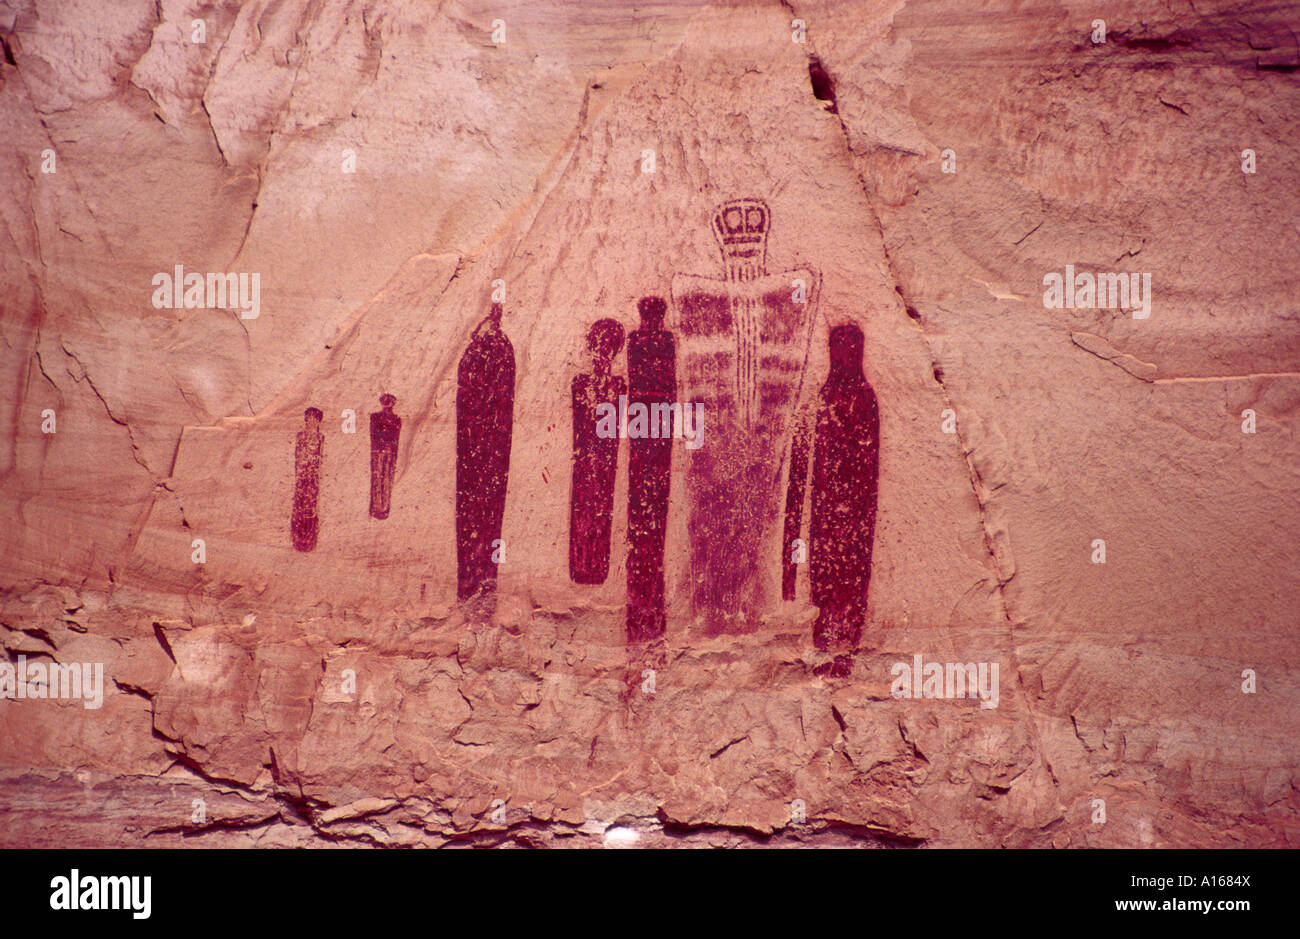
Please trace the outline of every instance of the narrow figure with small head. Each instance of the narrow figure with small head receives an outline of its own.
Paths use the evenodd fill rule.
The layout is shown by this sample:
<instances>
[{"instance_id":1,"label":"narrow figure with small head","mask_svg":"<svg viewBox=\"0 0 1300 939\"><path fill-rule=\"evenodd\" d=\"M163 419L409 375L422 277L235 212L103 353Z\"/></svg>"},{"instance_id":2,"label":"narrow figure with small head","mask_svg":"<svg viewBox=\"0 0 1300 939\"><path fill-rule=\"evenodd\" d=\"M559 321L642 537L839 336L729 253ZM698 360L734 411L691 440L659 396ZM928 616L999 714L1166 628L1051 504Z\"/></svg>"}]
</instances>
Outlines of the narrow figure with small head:
<instances>
[{"instance_id":1,"label":"narrow figure with small head","mask_svg":"<svg viewBox=\"0 0 1300 939\"><path fill-rule=\"evenodd\" d=\"M377 519L386 519L390 512L394 475L402 419L394 413L396 398L390 394L383 394L380 398L381 410L370 415L371 458L370 515Z\"/></svg>"},{"instance_id":2,"label":"narrow figure with small head","mask_svg":"<svg viewBox=\"0 0 1300 939\"><path fill-rule=\"evenodd\" d=\"M592 373L576 375L572 382L573 460L570 506L569 566L571 579L578 584L602 584L607 578L610 559L610 542L619 442L619 436L600 434L599 415L626 396L627 384L623 377L612 374L612 362L624 345L624 327L615 320L606 318L595 322L588 332L587 345L593 364Z\"/></svg>"},{"instance_id":3,"label":"narrow figure with small head","mask_svg":"<svg viewBox=\"0 0 1300 939\"><path fill-rule=\"evenodd\" d=\"M291 534L295 549L302 552L310 552L316 547L319 528L318 504L321 468L323 457L323 435L320 430L323 412L313 406L304 411L304 428L297 434L295 452L295 484L291 520Z\"/></svg>"},{"instance_id":4,"label":"narrow figure with small head","mask_svg":"<svg viewBox=\"0 0 1300 939\"><path fill-rule=\"evenodd\" d=\"M629 439L627 599L626 633L630 643L662 637L666 629L664 581L664 554L669 498L673 438L669 437L638 437ZM660 297L643 297L638 306L642 326L631 333L628 343L629 401L647 406L671 404L677 397L676 344L673 334L662 327L668 305Z\"/></svg>"},{"instance_id":5,"label":"narrow figure with small head","mask_svg":"<svg viewBox=\"0 0 1300 939\"><path fill-rule=\"evenodd\" d=\"M879 417L876 397L863 372L864 337L860 327L850 324L835 327L830 334L830 373L820 392L814 435L811 518L809 551L812 601L820 610L814 626L814 645L820 649L855 649L865 622L875 524L879 465Z\"/></svg>"},{"instance_id":6,"label":"narrow figure with small head","mask_svg":"<svg viewBox=\"0 0 1300 939\"><path fill-rule=\"evenodd\" d=\"M489 593L495 590L497 567L492 554L500 541L507 488L512 438L515 383L515 360L513 346L501 327L502 306L493 302L490 314L481 321L459 363L457 392L456 509L458 599L466 599L480 592Z\"/></svg>"}]
</instances>

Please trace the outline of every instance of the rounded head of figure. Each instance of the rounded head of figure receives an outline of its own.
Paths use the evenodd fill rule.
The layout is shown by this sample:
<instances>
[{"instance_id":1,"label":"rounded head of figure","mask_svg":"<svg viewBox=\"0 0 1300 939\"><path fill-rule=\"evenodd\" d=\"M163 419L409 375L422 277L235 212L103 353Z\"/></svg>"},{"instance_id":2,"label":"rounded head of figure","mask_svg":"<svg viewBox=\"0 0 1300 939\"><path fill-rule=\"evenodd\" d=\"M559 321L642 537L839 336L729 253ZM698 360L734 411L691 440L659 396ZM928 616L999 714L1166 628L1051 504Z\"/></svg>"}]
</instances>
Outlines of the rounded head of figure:
<instances>
[{"instance_id":1,"label":"rounded head of figure","mask_svg":"<svg viewBox=\"0 0 1300 939\"><path fill-rule=\"evenodd\" d=\"M621 323L611 318L605 318L594 322L587 333L587 346L597 363L607 366L623 347L625 330Z\"/></svg>"},{"instance_id":2,"label":"rounded head of figure","mask_svg":"<svg viewBox=\"0 0 1300 939\"><path fill-rule=\"evenodd\" d=\"M380 396L380 405L386 410L391 410L394 406L396 402L395 396L391 394L385 393Z\"/></svg>"},{"instance_id":3,"label":"rounded head of figure","mask_svg":"<svg viewBox=\"0 0 1300 939\"><path fill-rule=\"evenodd\" d=\"M309 426L317 426L323 419L323 412L319 409L315 407L309 407L304 412L305 423Z\"/></svg>"},{"instance_id":4,"label":"rounded head of figure","mask_svg":"<svg viewBox=\"0 0 1300 939\"><path fill-rule=\"evenodd\" d=\"M829 343L831 374L839 376L860 376L862 372L864 345L863 331L855 324L845 324L834 327L830 332Z\"/></svg>"},{"instance_id":5,"label":"rounded head of figure","mask_svg":"<svg viewBox=\"0 0 1300 939\"><path fill-rule=\"evenodd\" d=\"M638 306L642 327L649 330L658 330L662 326L666 312L666 303L661 297L653 296L645 296L639 301Z\"/></svg>"}]
</instances>

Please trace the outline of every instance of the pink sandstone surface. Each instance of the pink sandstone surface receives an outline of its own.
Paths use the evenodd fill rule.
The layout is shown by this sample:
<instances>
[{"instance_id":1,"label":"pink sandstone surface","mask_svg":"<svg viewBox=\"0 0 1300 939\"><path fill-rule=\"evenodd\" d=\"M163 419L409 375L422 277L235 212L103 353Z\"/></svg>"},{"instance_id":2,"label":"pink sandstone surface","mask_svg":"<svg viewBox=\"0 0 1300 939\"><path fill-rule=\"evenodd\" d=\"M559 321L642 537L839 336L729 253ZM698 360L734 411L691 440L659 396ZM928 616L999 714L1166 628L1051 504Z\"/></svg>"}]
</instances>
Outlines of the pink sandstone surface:
<instances>
[{"instance_id":1,"label":"pink sandstone surface","mask_svg":"<svg viewBox=\"0 0 1300 939\"><path fill-rule=\"evenodd\" d=\"M0 699L0 846L601 845L619 827L648 844L1082 847L1297 846L1300 834L1300 219L1300 56L1295 5L1236 2L752 2L253 0L0 0L0 475L0 638L9 662L103 663L103 707L67 700ZM570 381L586 367L586 329L603 316L635 329L639 298L669 295L675 274L723 276L710 221L716 206L740 196L771 206L768 271L817 270L819 322L858 324L880 413L880 480L867 621L846 675L814 644L807 588L736 632L704 630L687 611L690 535L678 448L666 540L667 635L631 646L625 638L627 451L619 452L609 577L599 586L569 580ZM455 509L457 364L498 290L516 362L513 435L495 608L458 604ZM1066 269L1151 274L1150 312L1045 306L1044 275ZM894 665L919 655L938 663L999 663L999 702L894 696ZM152 277L184 270L260 274L260 311L155 307ZM311 406L324 412L318 546L293 550L294 438ZM402 420L389 518L370 517L368 416L388 392ZM825 375L825 337L815 339L809 375Z\"/></svg>"}]
</instances>

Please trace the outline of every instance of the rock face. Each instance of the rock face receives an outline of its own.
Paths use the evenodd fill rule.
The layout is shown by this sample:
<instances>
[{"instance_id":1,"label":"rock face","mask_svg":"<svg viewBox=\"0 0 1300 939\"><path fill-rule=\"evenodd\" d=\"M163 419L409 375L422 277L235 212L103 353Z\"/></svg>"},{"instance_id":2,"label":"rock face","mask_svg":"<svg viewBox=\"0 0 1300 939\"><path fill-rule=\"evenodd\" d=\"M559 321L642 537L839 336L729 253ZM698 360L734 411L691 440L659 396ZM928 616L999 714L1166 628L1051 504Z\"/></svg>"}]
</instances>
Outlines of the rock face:
<instances>
[{"instance_id":1,"label":"rock face","mask_svg":"<svg viewBox=\"0 0 1300 939\"><path fill-rule=\"evenodd\" d=\"M0 845L851 844L874 846L1293 846L1300 842L1300 678L1295 618L1300 606L1300 223L1300 60L1293 8L1232 2L1143 4L879 2L250 2L0 2L0 311L2 315L0 642ZM613 438L573 430L625 401L704 406L666 442L619 414Z\"/></svg>"}]
</instances>

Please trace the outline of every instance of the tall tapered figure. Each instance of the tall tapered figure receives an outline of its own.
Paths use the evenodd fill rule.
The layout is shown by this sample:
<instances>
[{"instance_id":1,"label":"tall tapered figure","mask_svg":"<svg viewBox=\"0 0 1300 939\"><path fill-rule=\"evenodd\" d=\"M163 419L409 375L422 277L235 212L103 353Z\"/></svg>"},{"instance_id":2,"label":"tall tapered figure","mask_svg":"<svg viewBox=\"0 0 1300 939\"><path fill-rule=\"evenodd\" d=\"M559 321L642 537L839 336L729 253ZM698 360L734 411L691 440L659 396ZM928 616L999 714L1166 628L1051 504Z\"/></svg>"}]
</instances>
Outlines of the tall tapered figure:
<instances>
[{"instance_id":1,"label":"tall tapered figure","mask_svg":"<svg viewBox=\"0 0 1300 939\"><path fill-rule=\"evenodd\" d=\"M302 552L311 552L316 546L319 527L318 505L321 465L323 457L323 435L320 430L323 413L315 407L308 407L304 413L304 428L296 435L295 458L295 484L291 520L291 535L295 549Z\"/></svg>"},{"instance_id":2,"label":"tall tapered figure","mask_svg":"<svg viewBox=\"0 0 1300 939\"><path fill-rule=\"evenodd\" d=\"M616 421L601 418L611 411L617 414L620 397L627 393L627 381L611 372L612 361L624 345L624 327L614 319L600 319L590 328L586 342L593 361L592 373L576 375L572 381L573 469L571 489L569 565L571 579L578 584L602 584L608 576L612 520L619 442Z\"/></svg>"},{"instance_id":3,"label":"tall tapered figure","mask_svg":"<svg viewBox=\"0 0 1300 939\"><path fill-rule=\"evenodd\" d=\"M371 466L370 515L377 519L387 519L390 510L395 468L402 419L394 413L395 396L387 393L380 396L381 411L370 414Z\"/></svg>"},{"instance_id":4,"label":"tall tapered figure","mask_svg":"<svg viewBox=\"0 0 1300 939\"><path fill-rule=\"evenodd\" d=\"M782 594L784 601L796 600L798 564L807 561L806 541L802 537L802 527L812 429L807 414L800 413L796 416L791 448L785 511L782 564Z\"/></svg>"},{"instance_id":5,"label":"tall tapered figure","mask_svg":"<svg viewBox=\"0 0 1300 939\"><path fill-rule=\"evenodd\" d=\"M504 554L501 533L508 477L512 434L515 372L514 349L501 328L502 307L494 302L489 315L480 323L459 363L457 401L456 524L459 599L495 590L497 563Z\"/></svg>"},{"instance_id":6,"label":"tall tapered figure","mask_svg":"<svg viewBox=\"0 0 1300 939\"><path fill-rule=\"evenodd\" d=\"M626 632L629 642L645 641L663 635L666 629L664 583L664 553L671 471L672 437L634 437L629 439L629 462L627 596ZM672 333L662 328L667 306L661 297L643 297L638 304L641 326L628 337L629 409L638 402L647 405L672 403L677 395L676 344Z\"/></svg>"},{"instance_id":7,"label":"tall tapered figure","mask_svg":"<svg viewBox=\"0 0 1300 939\"><path fill-rule=\"evenodd\" d=\"M814 626L814 644L818 649L856 648L866 616L876 512L879 463L879 416L876 398L863 373L863 333L857 325L836 326L830 333L830 373L819 394L813 460L810 541L810 572L812 601L820 610Z\"/></svg>"},{"instance_id":8,"label":"tall tapered figure","mask_svg":"<svg viewBox=\"0 0 1300 939\"><path fill-rule=\"evenodd\" d=\"M809 267L768 274L767 247L773 215L762 199L746 198L728 201L717 208L711 224L726 270L724 279L683 274L673 276L672 295L682 353L682 393L686 402L702 406L710 427L708 443L686 456L684 472L690 574L688 591L694 616L709 633L753 631L774 602L763 548L780 537L783 460L792 441L794 421L804 394L803 378L816 316L819 275Z\"/></svg>"}]
</instances>

